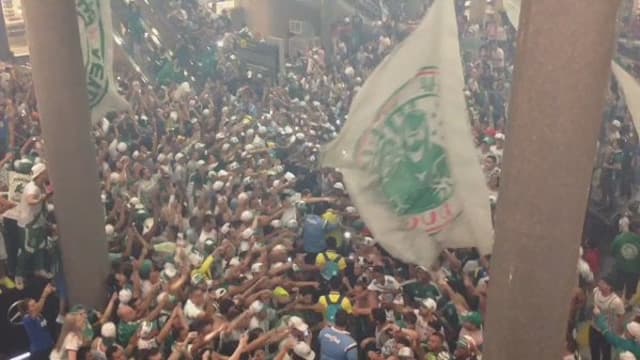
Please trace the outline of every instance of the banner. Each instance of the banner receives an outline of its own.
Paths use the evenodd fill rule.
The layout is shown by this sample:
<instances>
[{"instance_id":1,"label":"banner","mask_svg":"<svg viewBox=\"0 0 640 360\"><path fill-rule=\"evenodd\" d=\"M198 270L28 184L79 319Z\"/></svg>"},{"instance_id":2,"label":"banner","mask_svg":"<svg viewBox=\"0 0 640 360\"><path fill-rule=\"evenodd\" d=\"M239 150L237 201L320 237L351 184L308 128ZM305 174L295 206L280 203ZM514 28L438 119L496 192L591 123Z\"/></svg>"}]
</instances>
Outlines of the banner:
<instances>
[{"instance_id":1,"label":"banner","mask_svg":"<svg viewBox=\"0 0 640 360\"><path fill-rule=\"evenodd\" d=\"M113 39L110 0L76 0L76 7L78 18L83 57L83 61L85 68L89 104L93 123L98 122L108 111L119 111L128 109L128 105L125 99L118 94L117 87L113 73Z\"/></svg>"},{"instance_id":2,"label":"banner","mask_svg":"<svg viewBox=\"0 0 640 360\"><path fill-rule=\"evenodd\" d=\"M519 26L519 20L521 4L521 0L503 0L503 7L510 21L516 30Z\"/></svg>"},{"instance_id":3,"label":"banner","mask_svg":"<svg viewBox=\"0 0 640 360\"><path fill-rule=\"evenodd\" d=\"M464 84L454 3L449 0L436 0L422 23L410 37L396 48L371 75L353 101L347 121L339 136L323 150L322 165L337 168L343 173L348 192L379 243L394 256L405 261L428 266L432 264L443 248L477 246L482 253L490 253L493 241L488 190L477 159L477 152L473 144L470 125L463 90Z\"/></svg>"},{"instance_id":4,"label":"banner","mask_svg":"<svg viewBox=\"0 0 640 360\"><path fill-rule=\"evenodd\" d=\"M637 131L640 131L640 84L633 76L623 69L620 65L615 62L612 62L612 67L613 73L616 78L624 96L626 104L633 121L635 127Z\"/></svg>"},{"instance_id":5,"label":"banner","mask_svg":"<svg viewBox=\"0 0 640 360\"><path fill-rule=\"evenodd\" d=\"M22 174L17 172L9 172L9 183L8 200L12 201L16 203L20 203L24 188L31 180L31 175Z\"/></svg>"}]
</instances>

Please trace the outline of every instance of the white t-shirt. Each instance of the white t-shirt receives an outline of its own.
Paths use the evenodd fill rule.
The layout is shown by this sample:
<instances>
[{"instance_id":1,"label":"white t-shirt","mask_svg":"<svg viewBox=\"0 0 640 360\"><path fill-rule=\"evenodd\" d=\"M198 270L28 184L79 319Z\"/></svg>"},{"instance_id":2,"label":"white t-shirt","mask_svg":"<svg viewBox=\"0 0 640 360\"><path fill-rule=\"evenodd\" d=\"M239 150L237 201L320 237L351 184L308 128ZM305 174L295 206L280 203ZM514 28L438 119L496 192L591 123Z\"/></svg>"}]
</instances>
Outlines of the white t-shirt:
<instances>
[{"instance_id":1,"label":"white t-shirt","mask_svg":"<svg viewBox=\"0 0 640 360\"><path fill-rule=\"evenodd\" d=\"M75 333L70 333L66 335L61 348L59 351L55 350L50 354L50 360L64 360L68 359L68 351L75 351L77 352L80 347L82 343L81 339Z\"/></svg>"},{"instance_id":2,"label":"white t-shirt","mask_svg":"<svg viewBox=\"0 0 640 360\"><path fill-rule=\"evenodd\" d=\"M204 310L203 310L195 305L190 299L188 299L184 307L184 313L188 320L190 322L196 319L204 313Z\"/></svg>"},{"instance_id":3,"label":"white t-shirt","mask_svg":"<svg viewBox=\"0 0 640 360\"><path fill-rule=\"evenodd\" d=\"M42 204L40 203L33 205L29 205L27 199L32 196L41 196L41 191L39 187L32 181L25 186L24 191L22 195L20 203L18 205L19 211L18 224L20 227L24 227L28 224L32 222L42 209Z\"/></svg>"},{"instance_id":4,"label":"white t-shirt","mask_svg":"<svg viewBox=\"0 0 640 360\"><path fill-rule=\"evenodd\" d=\"M613 292L607 296L605 296L601 293L600 289L596 287L593 291L594 297L594 306L599 308L601 314L606 316L608 325L610 329L614 329L616 325L617 317L624 315L625 311L624 304L618 295Z\"/></svg>"}]
</instances>

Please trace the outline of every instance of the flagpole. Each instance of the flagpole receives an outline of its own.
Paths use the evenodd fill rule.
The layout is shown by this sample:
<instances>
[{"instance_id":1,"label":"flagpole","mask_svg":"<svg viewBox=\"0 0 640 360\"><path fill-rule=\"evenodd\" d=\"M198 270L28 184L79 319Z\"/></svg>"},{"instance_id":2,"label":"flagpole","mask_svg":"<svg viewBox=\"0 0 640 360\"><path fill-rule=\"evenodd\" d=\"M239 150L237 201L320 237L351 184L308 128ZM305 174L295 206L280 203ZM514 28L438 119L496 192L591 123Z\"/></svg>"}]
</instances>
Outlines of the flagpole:
<instances>
[{"instance_id":1,"label":"flagpole","mask_svg":"<svg viewBox=\"0 0 640 360\"><path fill-rule=\"evenodd\" d=\"M571 294L577 283L577 258L587 202L597 138L600 129L606 84L610 73L617 1L550 0L524 0L521 13L517 60L504 161L503 177L497 214L496 240L492 261L484 358L495 360L518 359L522 360L559 359L563 354Z\"/></svg>"},{"instance_id":2,"label":"flagpole","mask_svg":"<svg viewBox=\"0 0 640 360\"><path fill-rule=\"evenodd\" d=\"M104 283L108 270L107 250L104 229L104 215L100 204L97 177L96 150L90 135L90 119L87 92L78 25L75 0L22 0L25 17L33 78L40 116L42 133L45 143L47 165L54 190L55 213L58 225L64 270L67 282L70 302L100 308L105 302L105 290Z\"/></svg>"}]
</instances>

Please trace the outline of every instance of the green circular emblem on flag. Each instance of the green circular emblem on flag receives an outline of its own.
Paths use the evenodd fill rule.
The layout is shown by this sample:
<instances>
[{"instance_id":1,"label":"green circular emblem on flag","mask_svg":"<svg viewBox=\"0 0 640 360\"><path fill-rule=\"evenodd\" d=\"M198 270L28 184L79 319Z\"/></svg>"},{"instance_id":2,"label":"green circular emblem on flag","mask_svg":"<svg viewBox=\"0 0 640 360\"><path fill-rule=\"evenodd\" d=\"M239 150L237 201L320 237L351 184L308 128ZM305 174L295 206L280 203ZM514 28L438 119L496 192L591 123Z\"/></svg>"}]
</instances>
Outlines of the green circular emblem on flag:
<instances>
[{"instance_id":1,"label":"green circular emblem on flag","mask_svg":"<svg viewBox=\"0 0 640 360\"><path fill-rule=\"evenodd\" d=\"M402 86L391 96L379 110L375 120L358 141L356 148L356 160L359 166L373 176L376 190L385 198L391 210L397 215L406 218L410 227L420 227L431 233L439 232L447 224L455 218L455 214L450 203L455 189L446 150L443 129L443 119L439 113L439 88L437 68L429 67L420 70L417 75ZM425 226L417 226L420 222Z\"/></svg>"}]
</instances>

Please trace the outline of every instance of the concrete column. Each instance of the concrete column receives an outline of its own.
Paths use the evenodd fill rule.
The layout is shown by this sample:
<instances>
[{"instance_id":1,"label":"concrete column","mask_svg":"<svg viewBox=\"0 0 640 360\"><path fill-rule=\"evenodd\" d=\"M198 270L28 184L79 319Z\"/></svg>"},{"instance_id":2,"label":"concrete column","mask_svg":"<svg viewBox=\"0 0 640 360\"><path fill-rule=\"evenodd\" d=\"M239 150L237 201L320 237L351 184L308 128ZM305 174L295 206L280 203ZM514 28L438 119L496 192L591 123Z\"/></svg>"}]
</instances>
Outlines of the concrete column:
<instances>
[{"instance_id":1,"label":"concrete column","mask_svg":"<svg viewBox=\"0 0 640 360\"><path fill-rule=\"evenodd\" d=\"M41 117L41 126L45 144L46 157L50 178L55 190L53 197L60 235L60 240L65 274L68 284L71 303L80 303L94 307L101 307L105 299L104 281L108 271L108 262L103 213L100 202L97 177L96 150L90 135L90 118L78 26L74 0L22 0L26 22L36 96Z\"/></svg>"},{"instance_id":2,"label":"concrete column","mask_svg":"<svg viewBox=\"0 0 640 360\"><path fill-rule=\"evenodd\" d=\"M588 198L597 137L602 122L605 88L610 74L616 10L620 1L551 0L524 0L521 12L517 59L504 156L503 178L496 218L496 241L493 254L488 299L488 315L484 358L495 360L526 360L557 359L562 358L572 289L577 285L577 258Z\"/></svg>"}]
</instances>

